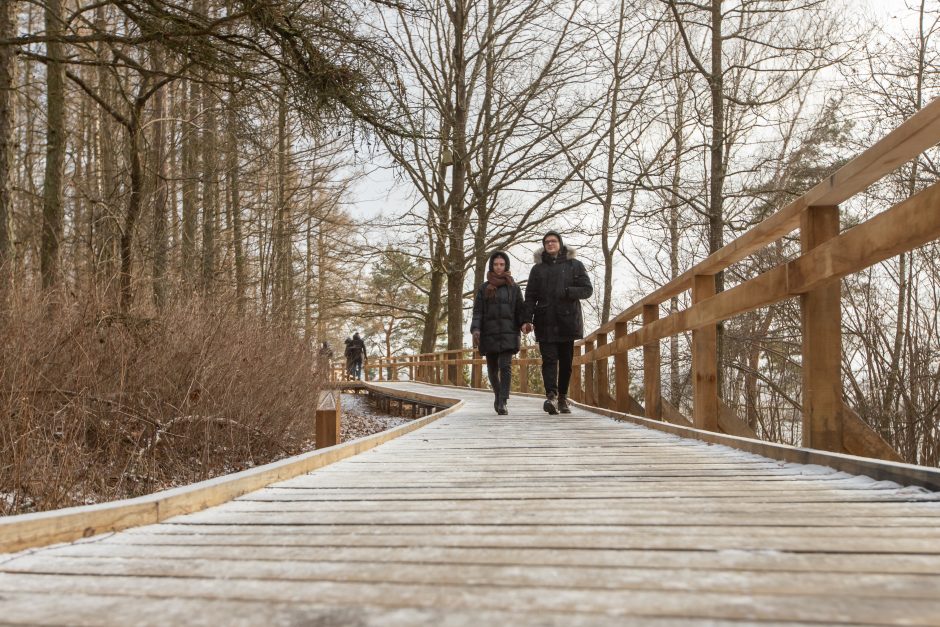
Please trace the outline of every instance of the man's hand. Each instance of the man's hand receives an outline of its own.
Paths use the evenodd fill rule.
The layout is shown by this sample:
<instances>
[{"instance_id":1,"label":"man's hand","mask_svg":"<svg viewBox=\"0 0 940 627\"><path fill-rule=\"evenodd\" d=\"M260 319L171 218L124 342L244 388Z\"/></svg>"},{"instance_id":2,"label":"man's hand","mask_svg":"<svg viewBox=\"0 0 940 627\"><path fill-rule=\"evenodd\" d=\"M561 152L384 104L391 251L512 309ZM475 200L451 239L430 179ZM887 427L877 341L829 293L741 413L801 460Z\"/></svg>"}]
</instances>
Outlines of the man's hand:
<instances>
[{"instance_id":1,"label":"man's hand","mask_svg":"<svg viewBox=\"0 0 940 627\"><path fill-rule=\"evenodd\" d=\"M524 323L521 328L522 332L525 334L531 333L533 331L533 327L532 323Z\"/></svg>"}]
</instances>

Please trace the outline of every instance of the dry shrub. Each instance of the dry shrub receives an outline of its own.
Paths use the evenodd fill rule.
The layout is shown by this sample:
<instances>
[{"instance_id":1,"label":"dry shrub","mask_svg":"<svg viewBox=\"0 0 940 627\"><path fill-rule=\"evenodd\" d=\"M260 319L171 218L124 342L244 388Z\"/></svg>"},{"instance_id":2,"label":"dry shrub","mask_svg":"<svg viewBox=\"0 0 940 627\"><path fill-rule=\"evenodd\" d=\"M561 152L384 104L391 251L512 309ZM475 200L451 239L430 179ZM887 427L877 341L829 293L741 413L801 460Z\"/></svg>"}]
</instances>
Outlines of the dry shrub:
<instances>
[{"instance_id":1,"label":"dry shrub","mask_svg":"<svg viewBox=\"0 0 940 627\"><path fill-rule=\"evenodd\" d=\"M315 352L294 334L274 328L256 316L238 316L232 307L212 306L197 302L174 305L155 318L142 318L102 312L92 304L69 301L52 306L35 298L20 299L0 323L0 514L12 514L131 497L236 471L312 448L318 381Z\"/></svg>"}]
</instances>

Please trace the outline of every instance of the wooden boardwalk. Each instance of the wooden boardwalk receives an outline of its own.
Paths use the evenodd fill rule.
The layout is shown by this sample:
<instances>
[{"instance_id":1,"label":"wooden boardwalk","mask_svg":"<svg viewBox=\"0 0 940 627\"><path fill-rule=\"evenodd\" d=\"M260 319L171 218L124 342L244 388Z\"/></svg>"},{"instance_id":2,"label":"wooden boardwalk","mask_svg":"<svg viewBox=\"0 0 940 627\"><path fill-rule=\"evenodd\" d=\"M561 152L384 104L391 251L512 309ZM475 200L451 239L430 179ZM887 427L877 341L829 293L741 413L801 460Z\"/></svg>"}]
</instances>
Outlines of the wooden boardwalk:
<instances>
[{"instance_id":1,"label":"wooden boardwalk","mask_svg":"<svg viewBox=\"0 0 940 627\"><path fill-rule=\"evenodd\" d=\"M90 540L0 557L0 623L53 624L517 625L721 624L726 623L940 625L940 501L934 492L848 475L819 467L784 463L627 424L578 409L570 416L546 416L535 398L512 398L509 417L495 417L489 393L438 388L437 394L466 399L465 407L423 428L357 456L199 513ZM417 384L392 384L430 394L436 389Z\"/></svg>"}]
</instances>

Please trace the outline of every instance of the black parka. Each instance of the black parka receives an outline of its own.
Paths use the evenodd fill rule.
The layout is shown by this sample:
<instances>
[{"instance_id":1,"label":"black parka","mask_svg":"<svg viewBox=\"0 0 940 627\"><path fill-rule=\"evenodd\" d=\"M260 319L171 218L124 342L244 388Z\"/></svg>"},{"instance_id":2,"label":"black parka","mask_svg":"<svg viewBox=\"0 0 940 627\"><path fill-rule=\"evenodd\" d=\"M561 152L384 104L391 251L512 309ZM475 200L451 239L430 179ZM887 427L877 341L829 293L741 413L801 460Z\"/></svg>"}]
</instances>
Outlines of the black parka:
<instances>
[{"instance_id":1,"label":"black parka","mask_svg":"<svg viewBox=\"0 0 940 627\"><path fill-rule=\"evenodd\" d=\"M593 292L590 279L582 263L575 258L575 251L563 246L556 257L552 257L542 250L536 254L536 264L531 269L525 293L526 313L525 321L534 323L537 342L566 342L583 338L583 318L580 300L589 298Z\"/></svg>"},{"instance_id":2,"label":"black parka","mask_svg":"<svg viewBox=\"0 0 940 627\"><path fill-rule=\"evenodd\" d=\"M516 354L520 348L520 330L525 314L525 303L521 289L517 285L497 287L495 298L491 301L485 298L485 292L488 282L484 282L478 289L475 296L470 332L480 331L479 350L481 354L496 353L510 351ZM509 259L505 253L498 252L491 255L488 266L492 271L493 257L502 256L506 261L507 272L509 268Z\"/></svg>"}]
</instances>

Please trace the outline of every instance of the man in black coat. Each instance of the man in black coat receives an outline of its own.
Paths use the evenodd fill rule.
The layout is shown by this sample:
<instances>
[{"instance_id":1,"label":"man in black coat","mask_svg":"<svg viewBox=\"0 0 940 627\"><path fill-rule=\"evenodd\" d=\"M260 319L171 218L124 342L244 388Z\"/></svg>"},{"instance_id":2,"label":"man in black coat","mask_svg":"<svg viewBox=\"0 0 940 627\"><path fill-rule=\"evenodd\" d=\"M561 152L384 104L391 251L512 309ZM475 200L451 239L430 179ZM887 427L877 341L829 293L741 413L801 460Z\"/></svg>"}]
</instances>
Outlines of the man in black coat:
<instances>
[{"instance_id":1,"label":"man in black coat","mask_svg":"<svg viewBox=\"0 0 940 627\"><path fill-rule=\"evenodd\" d=\"M582 263L575 258L575 251L564 246L561 235L555 231L550 231L543 236L543 248L536 253L536 265L531 269L525 293L526 323L522 330L527 333L534 327L542 358L542 374L546 397L543 407L548 414L571 413L567 400L567 396L572 368L574 342L583 337L583 319L580 300L589 298L593 292L591 281Z\"/></svg>"}]
</instances>

